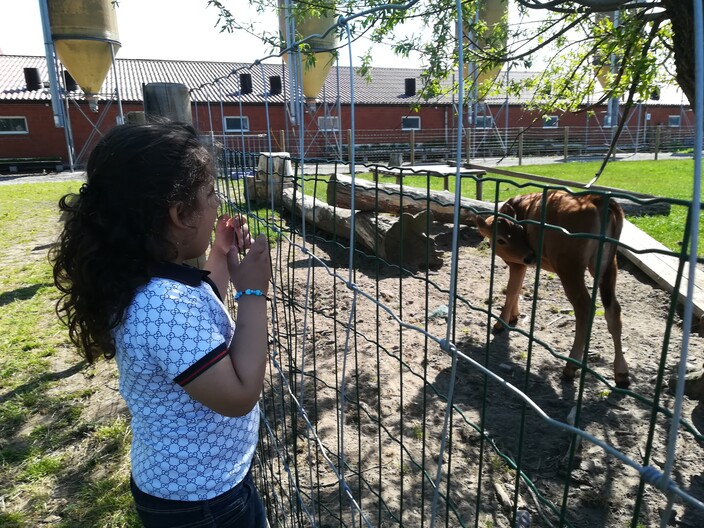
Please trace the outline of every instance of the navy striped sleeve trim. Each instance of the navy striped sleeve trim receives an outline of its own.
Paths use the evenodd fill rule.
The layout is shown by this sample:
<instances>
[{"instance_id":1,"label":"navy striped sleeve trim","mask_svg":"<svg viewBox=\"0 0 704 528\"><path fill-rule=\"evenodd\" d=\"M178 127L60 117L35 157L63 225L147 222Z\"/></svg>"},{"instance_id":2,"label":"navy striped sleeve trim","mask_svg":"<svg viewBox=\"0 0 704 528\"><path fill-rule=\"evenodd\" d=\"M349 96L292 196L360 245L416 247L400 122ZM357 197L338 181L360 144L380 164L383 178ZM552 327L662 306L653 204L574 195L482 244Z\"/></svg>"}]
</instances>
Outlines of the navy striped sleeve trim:
<instances>
[{"instance_id":1,"label":"navy striped sleeve trim","mask_svg":"<svg viewBox=\"0 0 704 528\"><path fill-rule=\"evenodd\" d=\"M219 346L203 357L174 379L177 384L183 387L199 376L222 359L228 354L228 349L225 343L224 343Z\"/></svg>"}]
</instances>

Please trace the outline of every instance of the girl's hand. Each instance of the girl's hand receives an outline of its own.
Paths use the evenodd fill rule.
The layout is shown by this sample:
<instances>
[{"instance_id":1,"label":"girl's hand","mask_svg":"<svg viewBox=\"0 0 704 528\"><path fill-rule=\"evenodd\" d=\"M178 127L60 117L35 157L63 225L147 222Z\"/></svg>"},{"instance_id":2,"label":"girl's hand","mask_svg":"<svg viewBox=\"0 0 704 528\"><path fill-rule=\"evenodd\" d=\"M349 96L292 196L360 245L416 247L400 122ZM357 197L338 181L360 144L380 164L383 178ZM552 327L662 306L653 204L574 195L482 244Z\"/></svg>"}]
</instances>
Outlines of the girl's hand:
<instances>
[{"instance_id":1,"label":"girl's hand","mask_svg":"<svg viewBox=\"0 0 704 528\"><path fill-rule=\"evenodd\" d=\"M259 235L256 240L252 241L248 234L250 248L246 255L241 259L237 247L233 246L227 255L228 267L231 281L237 291L242 291L248 289L256 289L261 290L265 295L268 291L271 275L271 271L269 247L267 237L263 234Z\"/></svg>"},{"instance_id":2,"label":"girl's hand","mask_svg":"<svg viewBox=\"0 0 704 528\"><path fill-rule=\"evenodd\" d=\"M238 214L235 218L231 219L234 230L235 240L235 246L240 253L241 253L250 248L254 240L251 236L246 218Z\"/></svg>"},{"instance_id":3,"label":"girl's hand","mask_svg":"<svg viewBox=\"0 0 704 528\"><path fill-rule=\"evenodd\" d=\"M253 241L249 231L246 219L240 215L233 218L226 214L224 214L217 219L213 247L226 256L234 246L238 251L242 252L250 247Z\"/></svg>"},{"instance_id":4,"label":"girl's hand","mask_svg":"<svg viewBox=\"0 0 704 528\"><path fill-rule=\"evenodd\" d=\"M215 227L215 232L213 246L211 250L216 250L220 252L224 255L227 255L232 247L235 236L233 224L233 220L228 214L223 214L217 219Z\"/></svg>"}]
</instances>

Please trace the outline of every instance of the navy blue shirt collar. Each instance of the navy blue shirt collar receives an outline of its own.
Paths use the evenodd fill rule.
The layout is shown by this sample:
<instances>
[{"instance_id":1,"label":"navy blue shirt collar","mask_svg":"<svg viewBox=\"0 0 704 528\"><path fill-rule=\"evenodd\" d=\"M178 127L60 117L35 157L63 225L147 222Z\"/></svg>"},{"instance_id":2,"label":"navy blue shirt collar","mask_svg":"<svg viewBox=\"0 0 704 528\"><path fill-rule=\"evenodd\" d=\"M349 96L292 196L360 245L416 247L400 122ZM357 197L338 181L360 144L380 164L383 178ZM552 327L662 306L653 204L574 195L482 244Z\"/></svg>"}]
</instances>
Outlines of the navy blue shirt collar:
<instances>
[{"instance_id":1,"label":"navy blue shirt collar","mask_svg":"<svg viewBox=\"0 0 704 528\"><path fill-rule=\"evenodd\" d=\"M210 273L209 271L200 269L186 265L179 264L171 262L159 262L148 267L150 276L165 278L175 280L184 284L195 287L199 286Z\"/></svg>"},{"instance_id":2,"label":"navy blue shirt collar","mask_svg":"<svg viewBox=\"0 0 704 528\"><path fill-rule=\"evenodd\" d=\"M217 287L209 277L210 271L199 269L191 266L163 261L149 266L149 274L153 277L159 277L174 280L193 287L199 287L203 281L210 285L216 295L221 299L222 298Z\"/></svg>"}]
</instances>

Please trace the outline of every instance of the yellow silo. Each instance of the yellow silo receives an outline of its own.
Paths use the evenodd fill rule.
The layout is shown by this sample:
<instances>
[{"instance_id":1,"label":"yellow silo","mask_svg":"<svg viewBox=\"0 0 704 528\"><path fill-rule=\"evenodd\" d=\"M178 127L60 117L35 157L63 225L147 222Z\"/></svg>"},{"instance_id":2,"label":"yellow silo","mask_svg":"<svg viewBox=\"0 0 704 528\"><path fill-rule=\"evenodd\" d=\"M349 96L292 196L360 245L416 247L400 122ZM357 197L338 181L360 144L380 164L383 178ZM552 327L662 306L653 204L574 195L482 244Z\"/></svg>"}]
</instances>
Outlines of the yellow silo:
<instances>
[{"instance_id":1,"label":"yellow silo","mask_svg":"<svg viewBox=\"0 0 704 528\"><path fill-rule=\"evenodd\" d=\"M313 64L309 63L304 55L302 69L302 91L307 103L315 102L334 63L335 55L332 51L336 48L338 43L336 31L333 30L323 37L315 37L304 41L309 46L315 60ZM286 26L292 17L295 21L296 35L291 37L298 42L311 35L323 35L328 29L336 24L337 17L334 12L330 11L326 14L317 16L310 15L301 20L295 17L284 8L284 0L279 0L279 22L281 34L285 39L286 33ZM289 64L289 53L285 53L283 59Z\"/></svg>"},{"instance_id":2,"label":"yellow silo","mask_svg":"<svg viewBox=\"0 0 704 528\"><path fill-rule=\"evenodd\" d=\"M611 57L603 57L596 53L593 60L593 66L595 70L597 79L603 90L608 86L611 69ZM612 26L614 21L614 12L603 13L594 13L594 21L597 29L595 31L597 38L606 31L610 30L606 25L607 23Z\"/></svg>"},{"instance_id":3,"label":"yellow silo","mask_svg":"<svg viewBox=\"0 0 704 528\"><path fill-rule=\"evenodd\" d=\"M113 53L116 53L120 46L116 15L112 0L48 0L48 7L52 36L57 56L83 91L92 110L97 110L98 95L112 63Z\"/></svg>"},{"instance_id":4,"label":"yellow silo","mask_svg":"<svg viewBox=\"0 0 704 528\"><path fill-rule=\"evenodd\" d=\"M478 9L477 18L486 25L486 30L479 35L475 34L470 45L481 51L483 49L487 47L490 38L495 48L494 32L497 28L502 30L502 39L501 43L505 48L507 34L506 29L508 8L508 4L507 0L481 0ZM481 100L485 97L487 90L486 85L494 80L503 66L499 65L489 70L481 71L481 65L476 61L475 67L478 73L476 82L478 93L478 99ZM469 43L468 33L468 29L465 27L465 44ZM469 71L466 65L464 71L467 76Z\"/></svg>"}]
</instances>

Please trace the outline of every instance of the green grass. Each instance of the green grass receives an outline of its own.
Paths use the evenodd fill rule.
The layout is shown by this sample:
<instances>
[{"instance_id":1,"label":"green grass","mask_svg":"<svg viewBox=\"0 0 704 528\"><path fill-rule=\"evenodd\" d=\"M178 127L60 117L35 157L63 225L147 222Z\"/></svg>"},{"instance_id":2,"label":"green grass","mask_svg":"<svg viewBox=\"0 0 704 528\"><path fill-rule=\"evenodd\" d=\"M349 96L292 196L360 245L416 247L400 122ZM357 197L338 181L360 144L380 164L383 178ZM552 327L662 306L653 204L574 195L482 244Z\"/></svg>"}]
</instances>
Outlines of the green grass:
<instances>
[{"instance_id":1,"label":"green grass","mask_svg":"<svg viewBox=\"0 0 704 528\"><path fill-rule=\"evenodd\" d=\"M679 200L691 201L693 194L693 180L694 162L690 159L682 160L636 161L609 163L595 184L597 185ZM627 218L635 225L673 251L680 252L684 236L684 228L687 222L687 206L672 205L670 214ZM584 183L591 181L600 166L600 162L575 163L514 167L510 170ZM534 187L530 190L517 192L515 187L499 183L499 193L502 200L512 195L541 189ZM704 222L700 213L698 244L698 255L704 255Z\"/></svg>"},{"instance_id":2,"label":"green grass","mask_svg":"<svg viewBox=\"0 0 704 528\"><path fill-rule=\"evenodd\" d=\"M608 164L596 185L671 199L692 201L694 160L679 160L639 161L617 162ZM666 216L645 216L627 218L635 225L673 251L679 252L684 236L684 227L687 221L687 207L679 205L672 205L670 214ZM562 163L505 167L506 170L583 183L591 181L600 166L600 162ZM541 191L545 185L525 179L487 174L483 186L483 201L502 201L519 194ZM306 180L306 193L326 202L327 177L319 177L317 182L312 178ZM411 175L404 176L403 185L427 189L428 183L425 176ZM472 178L463 179L461 193L463 197L477 198L476 183ZM700 222L698 242L698 255L704 255L704 223L700 216ZM443 190L444 184L442 177L430 177L430 190ZM396 183L396 177L379 175L379 183ZM450 177L449 182L449 192L455 193L455 177ZM372 181L372 173L362 173L358 178Z\"/></svg>"},{"instance_id":3,"label":"green grass","mask_svg":"<svg viewBox=\"0 0 704 528\"><path fill-rule=\"evenodd\" d=\"M117 411L95 414L90 409L104 406L106 391L111 396L115 393L105 386L107 380L114 380L114 363L88 368L82 363L68 340L66 329L58 322L54 309L58 293L54 287L47 253L58 232L58 200L61 195L78 189L80 182L43 183L0 186L0 260L3 272L0 276L0 424L0 488L5 498L5 510L0 513L0 525L10 527L38 526L52 514L61 518L45 525L64 527L139 526L129 490L129 446L131 438L127 418ZM102 378L90 383L96 374Z\"/></svg>"}]
</instances>

